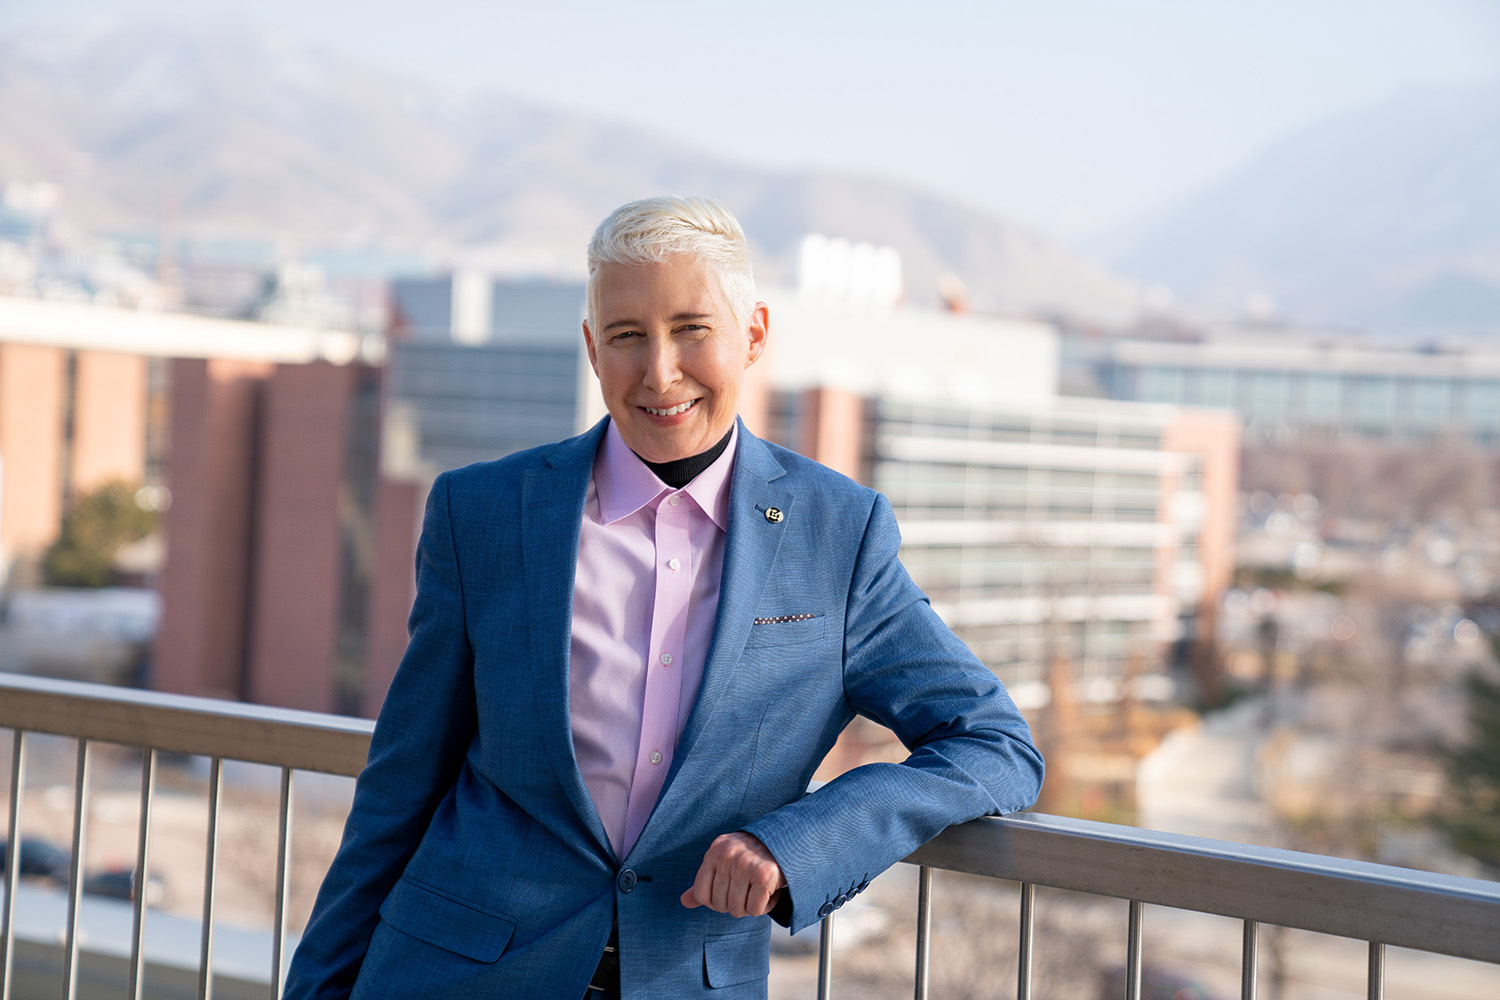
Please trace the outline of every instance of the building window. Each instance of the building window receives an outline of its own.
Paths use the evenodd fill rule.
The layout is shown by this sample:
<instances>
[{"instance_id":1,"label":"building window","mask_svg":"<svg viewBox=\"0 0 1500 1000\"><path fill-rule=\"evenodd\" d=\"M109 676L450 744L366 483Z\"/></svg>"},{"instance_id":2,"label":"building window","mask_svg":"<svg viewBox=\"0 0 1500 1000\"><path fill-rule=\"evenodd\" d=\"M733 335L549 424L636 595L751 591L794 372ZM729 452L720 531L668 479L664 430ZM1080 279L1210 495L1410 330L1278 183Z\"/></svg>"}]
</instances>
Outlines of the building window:
<instances>
[{"instance_id":1,"label":"building window","mask_svg":"<svg viewBox=\"0 0 1500 1000\"><path fill-rule=\"evenodd\" d=\"M1237 407L1237 384L1235 371L1219 369L1205 369L1199 375L1199 396L1198 401L1202 406L1233 409Z\"/></svg>"},{"instance_id":2,"label":"building window","mask_svg":"<svg viewBox=\"0 0 1500 1000\"><path fill-rule=\"evenodd\" d=\"M1408 383L1407 418L1413 425L1425 428L1430 428L1446 422L1450 414L1452 391L1452 384L1446 380L1422 378L1412 380Z\"/></svg>"},{"instance_id":3,"label":"building window","mask_svg":"<svg viewBox=\"0 0 1500 1000\"><path fill-rule=\"evenodd\" d=\"M1470 382L1466 388L1464 412L1471 429L1477 433L1492 433L1500 422L1500 382L1490 380Z\"/></svg>"},{"instance_id":4,"label":"building window","mask_svg":"<svg viewBox=\"0 0 1500 1000\"><path fill-rule=\"evenodd\" d=\"M1290 383L1289 376L1284 372L1257 372L1251 377L1249 407L1250 413L1255 416L1280 418L1287 412Z\"/></svg>"},{"instance_id":5,"label":"building window","mask_svg":"<svg viewBox=\"0 0 1500 1000\"><path fill-rule=\"evenodd\" d=\"M1344 385L1342 376L1335 374L1308 374L1303 380L1302 412L1308 417L1335 420L1339 417L1343 409Z\"/></svg>"},{"instance_id":6,"label":"building window","mask_svg":"<svg viewBox=\"0 0 1500 1000\"><path fill-rule=\"evenodd\" d=\"M1388 428L1394 422L1396 406L1396 389L1394 379L1388 376L1368 376L1358 380L1354 406L1354 416L1360 425L1369 429Z\"/></svg>"},{"instance_id":7,"label":"building window","mask_svg":"<svg viewBox=\"0 0 1500 1000\"><path fill-rule=\"evenodd\" d=\"M1182 369L1177 367L1154 367L1141 369L1139 376L1139 400L1145 402L1170 403L1181 404L1184 400L1184 375Z\"/></svg>"}]
</instances>

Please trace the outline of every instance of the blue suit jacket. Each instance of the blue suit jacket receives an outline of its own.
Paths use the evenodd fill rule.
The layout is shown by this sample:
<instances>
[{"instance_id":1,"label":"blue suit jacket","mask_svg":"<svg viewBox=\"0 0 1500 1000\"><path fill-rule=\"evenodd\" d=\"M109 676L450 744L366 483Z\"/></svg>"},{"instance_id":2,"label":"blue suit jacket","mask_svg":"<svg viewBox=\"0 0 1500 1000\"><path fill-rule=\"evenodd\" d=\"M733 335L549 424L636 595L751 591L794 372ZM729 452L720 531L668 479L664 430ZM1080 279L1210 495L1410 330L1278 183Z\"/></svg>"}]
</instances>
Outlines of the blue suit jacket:
<instances>
[{"instance_id":1,"label":"blue suit jacket","mask_svg":"<svg viewBox=\"0 0 1500 1000\"><path fill-rule=\"evenodd\" d=\"M585 493L604 422L579 437L440 475L431 490L417 555L417 595L409 621L410 643L381 711L344 835L290 969L285 997L451 998L581 998L617 914L625 998L764 997L771 920L733 917L679 904L714 836L747 830L769 847L788 879L790 926L800 930L863 889L874 876L952 823L1030 806L1040 786L1043 767L1026 725L1003 688L937 617L898 561L898 530L885 498L809 460L741 432L733 475L720 604L701 685L656 809L625 859L616 859L573 757L567 693L572 589ZM805 795L816 767L856 712L890 726L912 752L906 762L862 766Z\"/></svg>"}]
</instances>

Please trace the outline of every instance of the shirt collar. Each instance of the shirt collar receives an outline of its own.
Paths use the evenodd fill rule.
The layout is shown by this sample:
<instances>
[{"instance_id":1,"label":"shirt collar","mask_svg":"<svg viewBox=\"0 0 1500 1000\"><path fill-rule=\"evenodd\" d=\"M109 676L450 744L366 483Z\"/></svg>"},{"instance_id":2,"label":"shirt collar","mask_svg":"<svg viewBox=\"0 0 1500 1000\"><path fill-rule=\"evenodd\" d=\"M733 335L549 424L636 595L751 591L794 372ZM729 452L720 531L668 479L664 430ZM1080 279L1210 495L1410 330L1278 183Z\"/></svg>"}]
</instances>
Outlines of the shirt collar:
<instances>
[{"instance_id":1,"label":"shirt collar","mask_svg":"<svg viewBox=\"0 0 1500 1000\"><path fill-rule=\"evenodd\" d=\"M674 491L659 479L624 442L614 422L610 422L593 468L593 476L603 523L609 523L631 515L643 507ZM729 487L738 441L738 420L731 430L730 442L714 462L682 489L713 521L721 530L727 531Z\"/></svg>"}]
</instances>

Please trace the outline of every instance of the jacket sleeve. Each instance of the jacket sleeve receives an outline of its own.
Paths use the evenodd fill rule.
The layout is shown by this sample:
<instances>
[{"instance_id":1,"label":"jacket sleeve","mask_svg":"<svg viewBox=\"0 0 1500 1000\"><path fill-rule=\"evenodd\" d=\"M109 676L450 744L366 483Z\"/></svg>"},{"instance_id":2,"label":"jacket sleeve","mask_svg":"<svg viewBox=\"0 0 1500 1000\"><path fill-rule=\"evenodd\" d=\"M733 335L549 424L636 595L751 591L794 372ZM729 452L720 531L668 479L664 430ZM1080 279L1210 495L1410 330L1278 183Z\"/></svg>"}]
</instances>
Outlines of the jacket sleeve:
<instances>
[{"instance_id":1,"label":"jacket sleeve","mask_svg":"<svg viewBox=\"0 0 1500 1000\"><path fill-rule=\"evenodd\" d=\"M774 915L788 919L793 933L820 919L867 886L871 879L949 826L984 815L1013 812L1033 805L1042 783L1043 763L1026 723L1003 686L938 617L897 558L900 537L888 500L878 494L865 527L848 594L843 643L844 695L856 711L891 728L911 753L902 763L872 763L855 768L809 794L745 826L773 853L787 880L791 907Z\"/></svg>"},{"instance_id":2,"label":"jacket sleeve","mask_svg":"<svg viewBox=\"0 0 1500 1000\"><path fill-rule=\"evenodd\" d=\"M473 658L466 631L462 584L450 517L447 473L438 477L429 494L416 559L417 591L408 624L409 642L376 723L366 767L361 772L339 850L321 886L311 916L292 961L283 997L287 1000L346 997L353 988L382 904L422 839L439 804L452 789L475 730Z\"/></svg>"}]
</instances>

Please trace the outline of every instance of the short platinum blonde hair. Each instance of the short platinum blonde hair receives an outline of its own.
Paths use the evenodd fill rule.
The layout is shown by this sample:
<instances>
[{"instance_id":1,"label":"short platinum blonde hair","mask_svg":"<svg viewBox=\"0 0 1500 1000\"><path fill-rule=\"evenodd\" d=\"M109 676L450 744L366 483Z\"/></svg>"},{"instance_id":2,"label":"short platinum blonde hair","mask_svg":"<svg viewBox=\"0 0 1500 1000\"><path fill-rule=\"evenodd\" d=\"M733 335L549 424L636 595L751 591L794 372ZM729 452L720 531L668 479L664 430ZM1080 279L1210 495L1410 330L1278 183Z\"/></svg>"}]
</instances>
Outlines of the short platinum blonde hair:
<instances>
[{"instance_id":1,"label":"short platinum blonde hair","mask_svg":"<svg viewBox=\"0 0 1500 1000\"><path fill-rule=\"evenodd\" d=\"M700 197L661 196L631 202L615 210L596 228L588 247L587 315L591 334L597 335L597 295L596 278L599 266L605 263L632 265L658 263L677 255L690 255L709 265L718 276L720 287L739 325L747 323L756 303L755 285L747 246L741 226L730 211L717 201Z\"/></svg>"}]
</instances>

